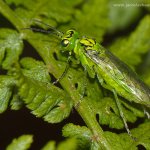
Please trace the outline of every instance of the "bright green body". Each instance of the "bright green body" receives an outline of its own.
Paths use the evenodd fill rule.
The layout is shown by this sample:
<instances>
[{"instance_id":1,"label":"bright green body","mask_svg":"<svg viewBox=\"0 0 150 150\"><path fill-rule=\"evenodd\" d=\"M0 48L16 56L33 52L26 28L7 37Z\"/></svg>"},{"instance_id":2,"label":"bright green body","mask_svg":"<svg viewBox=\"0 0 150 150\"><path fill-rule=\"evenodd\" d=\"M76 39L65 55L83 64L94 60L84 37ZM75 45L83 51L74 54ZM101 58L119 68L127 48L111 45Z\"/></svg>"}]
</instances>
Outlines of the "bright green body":
<instances>
[{"instance_id":1,"label":"bright green body","mask_svg":"<svg viewBox=\"0 0 150 150\"><path fill-rule=\"evenodd\" d=\"M136 103L142 104L148 107L150 107L150 90L148 86L146 86L130 68L120 60L107 50L105 49L98 43L92 39L83 38L79 39L78 37L78 33L77 32L73 30L69 30L63 35L62 40L62 46L64 50L69 51L70 55L75 54L76 59L80 61L82 65L92 78L96 75L95 74L97 75L100 82L103 80L108 85L113 89L121 96L129 100L129 101L133 101Z\"/></svg>"}]
</instances>

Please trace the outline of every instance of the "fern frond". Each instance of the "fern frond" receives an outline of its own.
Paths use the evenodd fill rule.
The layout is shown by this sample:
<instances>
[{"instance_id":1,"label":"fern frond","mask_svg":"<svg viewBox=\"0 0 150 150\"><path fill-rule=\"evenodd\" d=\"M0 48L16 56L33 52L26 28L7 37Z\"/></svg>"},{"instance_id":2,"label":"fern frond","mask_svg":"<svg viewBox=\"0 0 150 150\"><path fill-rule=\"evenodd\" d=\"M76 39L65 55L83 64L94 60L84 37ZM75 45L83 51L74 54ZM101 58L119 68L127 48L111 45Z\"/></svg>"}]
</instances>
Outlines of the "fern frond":
<instances>
[{"instance_id":1,"label":"fern frond","mask_svg":"<svg viewBox=\"0 0 150 150\"><path fill-rule=\"evenodd\" d=\"M13 139L12 143L7 146L6 150L28 150L30 147L33 141L33 139L32 135L23 135L17 138L18 139Z\"/></svg>"},{"instance_id":2,"label":"fern frond","mask_svg":"<svg viewBox=\"0 0 150 150\"><path fill-rule=\"evenodd\" d=\"M0 113L3 113L7 108L12 97L12 92L14 87L16 83L15 79L13 77L4 75L0 75Z\"/></svg>"},{"instance_id":3,"label":"fern frond","mask_svg":"<svg viewBox=\"0 0 150 150\"><path fill-rule=\"evenodd\" d=\"M11 69L12 65L15 65L18 61L23 49L23 42L19 33L18 34L15 30L7 29L0 29L0 67L2 64L2 68L7 70L10 69Z\"/></svg>"},{"instance_id":4,"label":"fern frond","mask_svg":"<svg viewBox=\"0 0 150 150\"><path fill-rule=\"evenodd\" d=\"M101 99L102 100L98 102L94 100L89 100L88 102L91 107L92 109L93 107L93 111L97 117L98 120L100 124L105 125L109 125L110 128L114 128L119 129L124 128L124 124L123 123L122 118L120 118L120 115L114 99L110 97L105 97ZM124 113L126 120L133 123L134 122L139 118L137 117L144 117L144 113L142 107L136 104L132 104L132 105L126 101L120 99L120 100L122 104L123 113Z\"/></svg>"},{"instance_id":5,"label":"fern frond","mask_svg":"<svg viewBox=\"0 0 150 150\"><path fill-rule=\"evenodd\" d=\"M134 67L141 63L142 60L141 59L144 53L148 52L150 45L149 35L150 33L150 16L148 15L142 19L140 23L137 27L135 31L127 38L122 38L117 40L110 46L110 50L118 57L123 61L127 63L129 65L133 67Z\"/></svg>"},{"instance_id":6,"label":"fern frond","mask_svg":"<svg viewBox=\"0 0 150 150\"><path fill-rule=\"evenodd\" d=\"M112 132L106 131L104 132L105 136L111 144L111 149L119 150L124 149L122 150L133 149L137 149L137 147L141 145L145 148L148 149L150 145L149 146L149 142L150 130L149 129L150 123L149 121L142 124L138 127L132 130L131 131L131 132L136 139L135 142L127 133L117 134ZM84 149L86 146L86 149L92 149L96 150L100 147L97 147L96 138L98 137L93 137L92 133L91 132L88 128L75 125L70 123L70 124L65 125L63 129L63 135L66 137L75 137L77 140L81 148L83 145Z\"/></svg>"},{"instance_id":7,"label":"fern frond","mask_svg":"<svg viewBox=\"0 0 150 150\"><path fill-rule=\"evenodd\" d=\"M27 106L32 112L32 113L38 117L43 117L45 121L53 123L57 123L62 121L64 119L69 115L72 108L72 102L70 97L64 91L57 87L51 84L48 72L48 70L44 64L44 63L35 60L31 58L25 58L21 60L22 69L22 73L23 73L20 78L19 90L19 94L20 96L27 105Z\"/></svg>"}]
</instances>

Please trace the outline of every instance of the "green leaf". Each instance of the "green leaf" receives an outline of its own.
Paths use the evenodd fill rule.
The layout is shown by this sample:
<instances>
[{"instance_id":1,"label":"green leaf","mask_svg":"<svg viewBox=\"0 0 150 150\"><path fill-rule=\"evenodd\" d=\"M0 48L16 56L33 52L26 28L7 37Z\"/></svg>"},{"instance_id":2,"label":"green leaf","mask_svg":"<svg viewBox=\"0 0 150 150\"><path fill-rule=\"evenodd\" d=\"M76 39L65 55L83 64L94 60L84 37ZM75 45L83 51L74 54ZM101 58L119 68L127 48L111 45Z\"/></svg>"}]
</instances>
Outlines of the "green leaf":
<instances>
[{"instance_id":1,"label":"green leaf","mask_svg":"<svg viewBox=\"0 0 150 150\"><path fill-rule=\"evenodd\" d=\"M139 72L144 82L148 84L146 85L149 85L150 88L150 68L149 70L150 66L150 50L147 56L146 54L146 57L144 57L144 60L142 64L139 69Z\"/></svg>"},{"instance_id":2,"label":"green leaf","mask_svg":"<svg viewBox=\"0 0 150 150\"><path fill-rule=\"evenodd\" d=\"M108 1L106 0L92 0L84 2L86 3L80 6L81 7L80 11L79 9L75 10L74 15L75 18L73 18L69 26L70 28L73 27L79 31L79 33L83 36L87 36L92 37L96 39L98 39L98 41L102 41L102 38L107 29L109 24L108 17Z\"/></svg>"},{"instance_id":3,"label":"green leaf","mask_svg":"<svg viewBox=\"0 0 150 150\"><path fill-rule=\"evenodd\" d=\"M72 102L67 94L60 89L50 83L49 82L49 78L48 71L42 62L29 58L24 58L21 62L22 66L26 68L22 68L22 70L23 76L21 76L20 83L19 88L20 86L19 92L20 90L19 94L23 100L27 105L28 108L32 110L32 113L38 117L43 117L45 121L51 122L52 123L56 123L60 122L64 119L69 115L72 108Z\"/></svg>"},{"instance_id":4,"label":"green leaf","mask_svg":"<svg viewBox=\"0 0 150 150\"><path fill-rule=\"evenodd\" d=\"M24 104L23 100L21 99L20 98L20 97L18 93L18 92L17 90L15 94L13 89L13 95L12 99L10 103L12 111L13 110L19 110Z\"/></svg>"},{"instance_id":5,"label":"green leaf","mask_svg":"<svg viewBox=\"0 0 150 150\"><path fill-rule=\"evenodd\" d=\"M9 102L11 99L12 94L12 90L15 84L15 81L13 77L9 76L1 75L0 78L0 113L3 113L7 108L9 104Z\"/></svg>"},{"instance_id":6,"label":"green leaf","mask_svg":"<svg viewBox=\"0 0 150 150\"><path fill-rule=\"evenodd\" d=\"M75 137L77 140L79 144L79 149L86 149L97 150L101 150L102 148L98 146L97 141L97 139L98 137L92 135L92 133L87 127L74 125L75 124L68 124L64 126L63 131L63 136L68 137ZM122 138L121 140L119 136L119 135L116 134L111 132L104 132L105 136L111 145L111 149L118 150L122 149L123 147L121 142L123 142ZM125 144L124 142L123 144Z\"/></svg>"},{"instance_id":7,"label":"green leaf","mask_svg":"<svg viewBox=\"0 0 150 150\"><path fill-rule=\"evenodd\" d=\"M48 68L42 61L38 61L32 58L26 57L28 58L25 58L21 59L20 63L23 68L23 70L22 70L24 75L29 77L30 78L34 78L32 79L37 80L43 82L50 82L50 77L48 72Z\"/></svg>"},{"instance_id":8,"label":"green leaf","mask_svg":"<svg viewBox=\"0 0 150 150\"><path fill-rule=\"evenodd\" d=\"M63 127L63 128L62 132L64 137L74 137L78 139L78 142L80 149L88 149L90 146L90 142L92 135L92 134L88 128L84 126L80 127L82 126L78 126L71 123L68 124Z\"/></svg>"},{"instance_id":9,"label":"green leaf","mask_svg":"<svg viewBox=\"0 0 150 150\"><path fill-rule=\"evenodd\" d=\"M148 84L150 88L150 71L149 70L146 72L145 73L142 77L145 82L146 84L147 82L147 86Z\"/></svg>"},{"instance_id":10,"label":"green leaf","mask_svg":"<svg viewBox=\"0 0 150 150\"><path fill-rule=\"evenodd\" d=\"M138 65L142 61L141 59L144 53L148 52L150 45L150 41L149 37L150 31L150 17L149 15L145 17L141 20L141 21L139 25L138 25L136 29L130 36L126 38L122 38L117 40L110 46L110 50L118 57L123 61L127 63L129 65L134 67L134 66Z\"/></svg>"},{"instance_id":11,"label":"green leaf","mask_svg":"<svg viewBox=\"0 0 150 150\"><path fill-rule=\"evenodd\" d=\"M67 146L67 150L77 150L77 146L76 139L72 138L69 139L68 139L65 141L61 142L58 146L57 150L66 150L66 146Z\"/></svg>"},{"instance_id":12,"label":"green leaf","mask_svg":"<svg viewBox=\"0 0 150 150\"><path fill-rule=\"evenodd\" d=\"M56 142L52 141L48 142L41 150L66 150L66 146L67 148L67 150L77 150L77 142L75 138L70 138L64 141L59 143L57 147L56 146Z\"/></svg>"},{"instance_id":13,"label":"green leaf","mask_svg":"<svg viewBox=\"0 0 150 150\"><path fill-rule=\"evenodd\" d=\"M128 135L122 134L121 133L120 138L122 138L126 144L122 145L124 146L124 149L131 149L135 150L134 149L136 150L137 148L137 146L143 145L141 146L145 147L146 150L149 150L150 149L150 145L149 141L150 137L150 123L149 121L144 123L140 125L139 126L139 127L132 130L131 131L131 132L136 139L134 142Z\"/></svg>"},{"instance_id":14,"label":"green leaf","mask_svg":"<svg viewBox=\"0 0 150 150\"><path fill-rule=\"evenodd\" d=\"M33 23L32 19L36 18L37 19L42 20L42 22L46 23L52 26L56 26L60 24L61 24L61 29L66 30L73 28L77 29L80 33L84 33L80 36L84 35L91 36L98 39L100 41L102 41L102 38L109 24L108 19L108 2L105 0L99 0L91 1L93 0L88 1L80 0L73 2L75 1L55 0L51 0L51 3L47 0L39 1L41 0L36 0L32 1L28 0L24 2L20 0L14 1L16 0L6 0L7 4L12 5L14 5L14 10L18 17L25 21L27 26L31 25ZM67 23L67 27L66 29L66 25ZM35 22L34 25L36 24Z\"/></svg>"},{"instance_id":15,"label":"green leaf","mask_svg":"<svg viewBox=\"0 0 150 150\"><path fill-rule=\"evenodd\" d=\"M110 128L112 128L120 129L124 128L124 125L121 117L117 106L114 98L108 97L104 97L98 100L100 101L95 100L97 99L89 99L88 101L89 105L93 111L93 113L99 118L97 118L100 124L105 125L109 125ZM138 118L139 117L144 117L144 112L142 108L137 104L132 104L132 105L126 101L120 99L120 101L122 104L122 109L125 117L127 121L134 123Z\"/></svg>"},{"instance_id":16,"label":"green leaf","mask_svg":"<svg viewBox=\"0 0 150 150\"><path fill-rule=\"evenodd\" d=\"M121 118L120 117L120 116L117 106L115 102L116 101L111 98L107 97L104 98L100 100L102 101L97 102L93 101L89 101L89 105L93 107L94 109L93 108L95 115L95 116L98 115L97 117L100 118L98 119L100 124L105 125L109 125L110 128L114 128L119 129L124 127L124 125Z\"/></svg>"},{"instance_id":17,"label":"green leaf","mask_svg":"<svg viewBox=\"0 0 150 150\"><path fill-rule=\"evenodd\" d=\"M9 69L18 62L20 54L22 53L23 46L23 42L20 35L15 30L7 29L0 29L0 65L2 65L2 68L5 69Z\"/></svg>"},{"instance_id":18,"label":"green leaf","mask_svg":"<svg viewBox=\"0 0 150 150\"><path fill-rule=\"evenodd\" d=\"M83 2L83 0L79 0L74 2L73 1L57 0L51 0L51 2L50 2L47 0L39 1L41 0L28 0L23 2L20 0L6 0L7 4L11 6L12 5L14 5L14 10L17 16L21 18L21 19L25 21L27 26L31 24L32 23L31 20L35 18L37 19L44 20L42 21L52 26L57 26L58 23L65 24L69 22L70 22L71 19L74 11L74 7L78 5Z\"/></svg>"},{"instance_id":19,"label":"green leaf","mask_svg":"<svg viewBox=\"0 0 150 150\"><path fill-rule=\"evenodd\" d=\"M32 135L23 135L18 138L13 140L11 144L7 146L6 150L28 150L30 147L33 141L33 139Z\"/></svg>"},{"instance_id":20,"label":"green leaf","mask_svg":"<svg viewBox=\"0 0 150 150\"><path fill-rule=\"evenodd\" d=\"M150 123L148 120L148 122L141 124L139 127L132 130L131 131L132 135L136 138L135 142L127 133L120 134L116 134L108 131L105 132L105 135L108 140L111 144L112 147L110 148L117 150L122 150L120 149L126 150L131 149L136 150L137 148L137 146L142 145L147 149L149 149L150 145L149 142L150 130ZM82 127L75 125L71 124L67 124L63 129L63 136L68 137L75 137L79 143L80 147L82 145L84 145L84 149L86 144L86 149L90 149L89 148L94 150L98 150L99 148L96 144L96 137L93 137L91 132L88 128L84 127ZM91 141L93 142L90 142Z\"/></svg>"},{"instance_id":21,"label":"green leaf","mask_svg":"<svg viewBox=\"0 0 150 150\"><path fill-rule=\"evenodd\" d=\"M55 141L51 141L47 143L41 150L55 150L56 144L56 142Z\"/></svg>"},{"instance_id":22,"label":"green leaf","mask_svg":"<svg viewBox=\"0 0 150 150\"><path fill-rule=\"evenodd\" d=\"M82 126L83 127L75 125L70 123L70 124L65 125L63 129L63 136L68 137L75 137L77 140L79 144L80 149L85 149L98 150L102 149L102 148L98 146L97 142L97 138L99 137L93 136L93 135L91 131L86 127ZM122 149L123 147L121 142L123 142L122 138L121 140L119 136L119 135L116 134L111 132L104 132L105 136L111 145L111 149L118 150ZM123 144L125 144L124 142Z\"/></svg>"}]
</instances>

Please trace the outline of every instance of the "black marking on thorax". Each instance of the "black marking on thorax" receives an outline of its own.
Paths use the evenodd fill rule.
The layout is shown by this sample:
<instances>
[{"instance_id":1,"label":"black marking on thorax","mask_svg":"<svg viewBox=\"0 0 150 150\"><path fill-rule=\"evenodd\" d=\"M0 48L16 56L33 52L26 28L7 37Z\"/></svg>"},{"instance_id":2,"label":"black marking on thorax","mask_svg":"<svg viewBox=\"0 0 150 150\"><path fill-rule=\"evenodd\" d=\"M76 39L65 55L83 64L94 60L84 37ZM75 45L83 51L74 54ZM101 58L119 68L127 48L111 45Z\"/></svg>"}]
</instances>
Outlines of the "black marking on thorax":
<instances>
[{"instance_id":1,"label":"black marking on thorax","mask_svg":"<svg viewBox=\"0 0 150 150\"><path fill-rule=\"evenodd\" d=\"M69 31L69 34L65 37L67 38L71 38L74 33L73 31Z\"/></svg>"}]
</instances>

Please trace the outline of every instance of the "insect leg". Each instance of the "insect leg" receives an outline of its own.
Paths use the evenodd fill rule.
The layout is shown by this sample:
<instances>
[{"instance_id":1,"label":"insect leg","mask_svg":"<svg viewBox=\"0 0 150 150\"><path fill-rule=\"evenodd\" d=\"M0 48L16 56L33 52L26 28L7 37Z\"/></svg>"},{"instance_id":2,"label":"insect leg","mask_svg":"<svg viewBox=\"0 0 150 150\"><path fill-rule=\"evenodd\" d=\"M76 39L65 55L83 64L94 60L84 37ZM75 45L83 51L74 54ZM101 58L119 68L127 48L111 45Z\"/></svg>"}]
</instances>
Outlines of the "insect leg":
<instances>
[{"instance_id":1,"label":"insect leg","mask_svg":"<svg viewBox=\"0 0 150 150\"><path fill-rule=\"evenodd\" d=\"M123 112L121 104L118 98L117 93L113 88L112 91L114 95L118 109L121 117L124 123L125 129L126 127L127 132L132 139L135 140L136 140L135 136L134 138L130 131L126 121L126 119Z\"/></svg>"},{"instance_id":2,"label":"insect leg","mask_svg":"<svg viewBox=\"0 0 150 150\"><path fill-rule=\"evenodd\" d=\"M71 57L70 55L67 60L67 64L63 73L62 74L57 80L52 83L54 85L58 83L66 74L69 68L69 64Z\"/></svg>"},{"instance_id":3,"label":"insect leg","mask_svg":"<svg viewBox=\"0 0 150 150\"><path fill-rule=\"evenodd\" d=\"M114 89L110 86L103 82L105 81L98 75L97 74L98 78L98 79L100 83L102 86L103 87L106 89L107 89L113 92L116 103L121 117L122 119L127 132L132 139L135 140L136 138L132 136L132 135L127 124L124 114L122 108L121 104L118 98L117 93L115 90L116 89Z\"/></svg>"}]
</instances>

